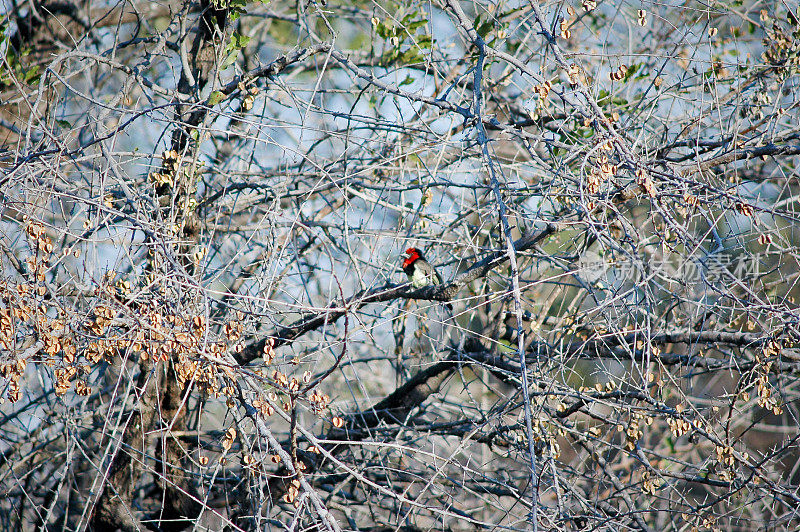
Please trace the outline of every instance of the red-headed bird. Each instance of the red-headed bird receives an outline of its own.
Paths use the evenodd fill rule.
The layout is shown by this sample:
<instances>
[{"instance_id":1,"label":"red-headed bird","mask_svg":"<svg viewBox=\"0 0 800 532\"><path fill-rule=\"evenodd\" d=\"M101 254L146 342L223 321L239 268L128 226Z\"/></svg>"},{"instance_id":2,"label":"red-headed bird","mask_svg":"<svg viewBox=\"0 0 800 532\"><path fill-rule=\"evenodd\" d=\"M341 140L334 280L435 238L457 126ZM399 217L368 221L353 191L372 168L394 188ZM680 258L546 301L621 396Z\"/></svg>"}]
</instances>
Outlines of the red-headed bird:
<instances>
[{"instance_id":1,"label":"red-headed bird","mask_svg":"<svg viewBox=\"0 0 800 532\"><path fill-rule=\"evenodd\" d=\"M405 252L406 257L402 264L402 268L414 288L422 288L431 285L443 284L442 278L432 265L425 259L421 251L418 248L410 247ZM446 303L448 309L452 310L452 305Z\"/></svg>"}]
</instances>

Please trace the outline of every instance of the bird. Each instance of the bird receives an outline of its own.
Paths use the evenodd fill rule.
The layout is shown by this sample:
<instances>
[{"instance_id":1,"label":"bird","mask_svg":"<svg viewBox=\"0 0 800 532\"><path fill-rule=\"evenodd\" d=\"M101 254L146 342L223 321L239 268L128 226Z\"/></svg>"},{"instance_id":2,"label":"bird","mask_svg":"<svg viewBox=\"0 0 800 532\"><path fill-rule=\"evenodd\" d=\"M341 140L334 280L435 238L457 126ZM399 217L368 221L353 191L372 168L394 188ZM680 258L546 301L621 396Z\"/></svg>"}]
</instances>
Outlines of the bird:
<instances>
[{"instance_id":1,"label":"bird","mask_svg":"<svg viewBox=\"0 0 800 532\"><path fill-rule=\"evenodd\" d=\"M432 265L424 258L422 251L414 247L410 247L405 252L405 257L402 264L402 268L412 286L419 289L431 285L443 284L442 278ZM452 310L452 304L446 303L447 308Z\"/></svg>"}]
</instances>

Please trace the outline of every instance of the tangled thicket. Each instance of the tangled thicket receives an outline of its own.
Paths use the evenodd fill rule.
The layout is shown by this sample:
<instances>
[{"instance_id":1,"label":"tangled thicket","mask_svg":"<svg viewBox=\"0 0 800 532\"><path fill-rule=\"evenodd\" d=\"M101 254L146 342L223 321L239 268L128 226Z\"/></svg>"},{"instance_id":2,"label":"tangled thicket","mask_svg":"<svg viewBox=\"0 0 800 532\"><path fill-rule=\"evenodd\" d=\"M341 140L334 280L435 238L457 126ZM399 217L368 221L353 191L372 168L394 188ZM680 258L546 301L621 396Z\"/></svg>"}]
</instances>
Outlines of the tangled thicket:
<instances>
[{"instance_id":1,"label":"tangled thicket","mask_svg":"<svg viewBox=\"0 0 800 532\"><path fill-rule=\"evenodd\" d=\"M800 525L798 254L800 12L792 2L601 2L415 2L190 0L171 2L9 1L2 19L0 87L0 265L0 480L2 529L72 530L470 530L479 528L580 530L795 529ZM400 253L409 246L422 248L446 282L415 290L400 271Z\"/></svg>"}]
</instances>

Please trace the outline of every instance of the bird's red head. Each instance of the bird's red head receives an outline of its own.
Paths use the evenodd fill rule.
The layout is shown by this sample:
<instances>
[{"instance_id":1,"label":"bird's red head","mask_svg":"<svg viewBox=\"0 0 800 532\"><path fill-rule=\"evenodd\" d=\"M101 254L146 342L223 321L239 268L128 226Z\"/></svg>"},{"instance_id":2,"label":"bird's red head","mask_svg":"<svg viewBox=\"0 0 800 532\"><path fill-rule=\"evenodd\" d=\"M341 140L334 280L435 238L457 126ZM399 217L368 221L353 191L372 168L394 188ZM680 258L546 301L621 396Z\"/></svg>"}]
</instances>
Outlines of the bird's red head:
<instances>
[{"instance_id":1,"label":"bird's red head","mask_svg":"<svg viewBox=\"0 0 800 532\"><path fill-rule=\"evenodd\" d=\"M422 252L418 248L410 247L405 252L406 257L402 263L402 267L404 270L413 264L413 263L422 258Z\"/></svg>"}]
</instances>

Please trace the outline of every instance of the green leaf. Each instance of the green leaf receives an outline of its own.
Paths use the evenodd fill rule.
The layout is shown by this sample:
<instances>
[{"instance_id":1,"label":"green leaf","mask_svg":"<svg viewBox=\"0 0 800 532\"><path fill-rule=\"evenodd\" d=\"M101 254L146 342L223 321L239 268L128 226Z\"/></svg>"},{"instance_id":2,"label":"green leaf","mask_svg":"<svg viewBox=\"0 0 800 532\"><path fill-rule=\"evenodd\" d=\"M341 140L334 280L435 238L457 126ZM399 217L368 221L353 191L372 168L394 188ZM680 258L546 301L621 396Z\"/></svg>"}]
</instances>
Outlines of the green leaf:
<instances>
[{"instance_id":1,"label":"green leaf","mask_svg":"<svg viewBox=\"0 0 800 532\"><path fill-rule=\"evenodd\" d=\"M422 61L422 57L419 53L417 49L413 48L407 50L401 54L399 59L401 63L405 64L418 63Z\"/></svg>"},{"instance_id":2,"label":"green leaf","mask_svg":"<svg viewBox=\"0 0 800 532\"><path fill-rule=\"evenodd\" d=\"M408 23L406 27L407 29L410 33L415 31L419 28L424 26L428 23L428 19L422 19Z\"/></svg>"},{"instance_id":3,"label":"green leaf","mask_svg":"<svg viewBox=\"0 0 800 532\"><path fill-rule=\"evenodd\" d=\"M250 41L252 39L248 36L240 35L238 38L237 46L240 50L241 49L245 48Z\"/></svg>"},{"instance_id":4,"label":"green leaf","mask_svg":"<svg viewBox=\"0 0 800 532\"><path fill-rule=\"evenodd\" d=\"M225 94L220 91L215 91L210 94L207 102L209 106L214 106L221 102L221 101L225 99Z\"/></svg>"},{"instance_id":5,"label":"green leaf","mask_svg":"<svg viewBox=\"0 0 800 532\"><path fill-rule=\"evenodd\" d=\"M54 122L61 128L66 129L71 129L72 125L69 121L65 120L58 119Z\"/></svg>"},{"instance_id":6,"label":"green leaf","mask_svg":"<svg viewBox=\"0 0 800 532\"><path fill-rule=\"evenodd\" d=\"M399 50L395 48L387 51L381 56L380 61L382 65L387 65L392 63L398 58L399 54Z\"/></svg>"},{"instance_id":7,"label":"green leaf","mask_svg":"<svg viewBox=\"0 0 800 532\"><path fill-rule=\"evenodd\" d=\"M36 83L40 77L39 72L39 65L35 65L25 72L24 79L24 83Z\"/></svg>"},{"instance_id":8,"label":"green leaf","mask_svg":"<svg viewBox=\"0 0 800 532\"><path fill-rule=\"evenodd\" d=\"M429 35L422 35L417 37L416 46L421 49L430 49L432 46L432 37Z\"/></svg>"},{"instance_id":9,"label":"green leaf","mask_svg":"<svg viewBox=\"0 0 800 532\"><path fill-rule=\"evenodd\" d=\"M231 39L229 43L226 47L226 51L239 50L245 48L252 38L235 32L231 34Z\"/></svg>"},{"instance_id":10,"label":"green leaf","mask_svg":"<svg viewBox=\"0 0 800 532\"><path fill-rule=\"evenodd\" d=\"M628 81L639 69L641 65L638 63L634 63L636 64L629 65L624 78L624 81Z\"/></svg>"},{"instance_id":11,"label":"green leaf","mask_svg":"<svg viewBox=\"0 0 800 532\"><path fill-rule=\"evenodd\" d=\"M411 84L415 81L414 78L409 75L401 82L400 82L399 86L403 86Z\"/></svg>"},{"instance_id":12,"label":"green leaf","mask_svg":"<svg viewBox=\"0 0 800 532\"><path fill-rule=\"evenodd\" d=\"M382 22L378 22L375 29L376 33L381 37L385 39L389 37L391 33L391 28Z\"/></svg>"},{"instance_id":13,"label":"green leaf","mask_svg":"<svg viewBox=\"0 0 800 532\"><path fill-rule=\"evenodd\" d=\"M220 70L224 70L232 65L236 60L238 53L238 51L231 51L225 59L220 66Z\"/></svg>"},{"instance_id":14,"label":"green leaf","mask_svg":"<svg viewBox=\"0 0 800 532\"><path fill-rule=\"evenodd\" d=\"M476 28L476 32L483 38L485 38L493 28L494 25L492 21L487 21L482 24Z\"/></svg>"}]
</instances>

